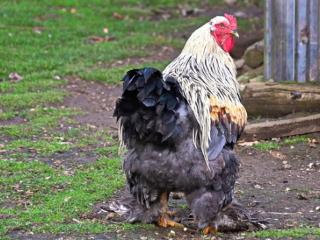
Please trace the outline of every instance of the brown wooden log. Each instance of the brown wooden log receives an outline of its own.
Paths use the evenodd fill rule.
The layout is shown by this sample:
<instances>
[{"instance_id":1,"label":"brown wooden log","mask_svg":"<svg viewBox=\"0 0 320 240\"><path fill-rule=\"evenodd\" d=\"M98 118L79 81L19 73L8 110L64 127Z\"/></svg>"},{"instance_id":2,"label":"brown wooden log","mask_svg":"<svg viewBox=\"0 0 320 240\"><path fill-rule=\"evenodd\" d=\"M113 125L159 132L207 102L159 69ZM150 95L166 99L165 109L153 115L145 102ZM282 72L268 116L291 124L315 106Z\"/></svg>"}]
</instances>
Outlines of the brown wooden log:
<instances>
[{"instance_id":1,"label":"brown wooden log","mask_svg":"<svg viewBox=\"0 0 320 240\"><path fill-rule=\"evenodd\" d=\"M316 132L320 132L320 114L314 114L304 117L300 117L289 119L269 121L267 122L248 124L245 129L241 137L241 140L247 141L264 140L273 138L290 136L299 135Z\"/></svg>"},{"instance_id":2,"label":"brown wooden log","mask_svg":"<svg viewBox=\"0 0 320 240\"><path fill-rule=\"evenodd\" d=\"M285 84L273 83L253 82L246 85L242 91L242 101L247 110L249 118L260 116L265 117L279 117L298 112L320 113L320 86L318 85Z\"/></svg>"}]
</instances>

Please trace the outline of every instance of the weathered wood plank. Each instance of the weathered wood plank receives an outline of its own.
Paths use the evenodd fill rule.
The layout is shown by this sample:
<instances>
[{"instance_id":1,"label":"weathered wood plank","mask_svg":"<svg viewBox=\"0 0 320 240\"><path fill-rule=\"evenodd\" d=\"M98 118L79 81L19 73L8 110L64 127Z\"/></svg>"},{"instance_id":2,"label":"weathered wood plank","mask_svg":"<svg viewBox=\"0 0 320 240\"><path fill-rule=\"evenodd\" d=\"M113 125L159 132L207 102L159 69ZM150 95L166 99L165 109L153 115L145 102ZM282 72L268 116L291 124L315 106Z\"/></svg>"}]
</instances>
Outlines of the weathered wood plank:
<instances>
[{"instance_id":1,"label":"weathered wood plank","mask_svg":"<svg viewBox=\"0 0 320 240\"><path fill-rule=\"evenodd\" d=\"M295 10L295 0L285 0L287 1L282 1L286 3L286 9L285 29L286 33L285 42L285 54L286 64L285 71L284 80L294 81L295 79L295 45L296 39L295 34L296 36L295 28L296 30L295 23L295 17L296 19Z\"/></svg>"},{"instance_id":2,"label":"weathered wood plank","mask_svg":"<svg viewBox=\"0 0 320 240\"><path fill-rule=\"evenodd\" d=\"M264 43L265 47L264 58L264 67L265 65L264 72L265 78L268 79L272 78L272 41L273 35L272 31L273 27L272 20L272 0L266 0L265 5L265 32Z\"/></svg>"},{"instance_id":3,"label":"weathered wood plank","mask_svg":"<svg viewBox=\"0 0 320 240\"><path fill-rule=\"evenodd\" d=\"M264 140L278 137L282 137L298 135L316 132L320 132L320 114L311 115L304 117L300 117L291 119L279 120L272 121L259 123L249 124L246 127L241 137L241 140L247 141Z\"/></svg>"},{"instance_id":4,"label":"weathered wood plank","mask_svg":"<svg viewBox=\"0 0 320 240\"><path fill-rule=\"evenodd\" d=\"M264 75L266 79L273 79L278 82L281 81L292 81L303 82L320 80L320 0L266 0L265 43L265 68Z\"/></svg>"},{"instance_id":5,"label":"weathered wood plank","mask_svg":"<svg viewBox=\"0 0 320 240\"><path fill-rule=\"evenodd\" d=\"M255 117L259 116L266 117L280 117L289 114L299 112L305 112L320 113L320 88L312 85L290 84L272 84L272 85L264 83L250 83L241 91L242 101L247 110L249 117Z\"/></svg>"},{"instance_id":6,"label":"weathered wood plank","mask_svg":"<svg viewBox=\"0 0 320 240\"><path fill-rule=\"evenodd\" d=\"M273 26L274 26L272 30L273 32L273 41L277 43L272 43L272 55L273 59L272 64L272 72L273 78L277 81L283 80L282 75L283 77L283 74L284 66L282 54L283 56L283 30L282 26L283 22L283 15L282 7L284 3L284 1L272 1L272 16Z\"/></svg>"},{"instance_id":7,"label":"weathered wood plank","mask_svg":"<svg viewBox=\"0 0 320 240\"><path fill-rule=\"evenodd\" d=\"M320 10L320 5L319 0L309 0L310 7L309 8L309 41L308 55L309 59L308 74L308 80L312 81L319 80L320 80L319 71L320 67L319 62L320 53L319 55L319 30L320 32L319 26L320 16L319 18Z\"/></svg>"},{"instance_id":8,"label":"weathered wood plank","mask_svg":"<svg viewBox=\"0 0 320 240\"><path fill-rule=\"evenodd\" d=\"M304 0L297 0L297 52L296 71L297 75L296 77L298 82L306 82L307 60L307 48L308 38L307 13L307 9L308 1Z\"/></svg>"}]
</instances>

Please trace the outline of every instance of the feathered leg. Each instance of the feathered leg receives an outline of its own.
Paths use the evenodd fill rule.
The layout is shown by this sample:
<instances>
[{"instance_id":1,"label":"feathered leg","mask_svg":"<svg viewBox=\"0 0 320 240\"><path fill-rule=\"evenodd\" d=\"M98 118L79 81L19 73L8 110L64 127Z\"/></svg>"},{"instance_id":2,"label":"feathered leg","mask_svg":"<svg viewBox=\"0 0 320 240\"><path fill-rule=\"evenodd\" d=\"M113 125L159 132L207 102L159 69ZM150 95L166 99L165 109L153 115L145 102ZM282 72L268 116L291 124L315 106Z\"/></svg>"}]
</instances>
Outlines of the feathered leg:
<instances>
[{"instance_id":1,"label":"feathered leg","mask_svg":"<svg viewBox=\"0 0 320 240\"><path fill-rule=\"evenodd\" d=\"M168 199L169 195L168 192L165 192L161 194L160 199L161 210L161 214L158 220L157 224L162 227L169 227L184 228L184 225L181 224L174 221L169 218L170 215L172 215L172 212L169 211L168 206Z\"/></svg>"},{"instance_id":2,"label":"feathered leg","mask_svg":"<svg viewBox=\"0 0 320 240\"><path fill-rule=\"evenodd\" d=\"M211 189L202 188L187 195L188 203L194 215L198 222L198 228L202 230L203 234L207 235L208 234L214 234L218 232L218 227L216 221L219 213L222 208L224 200L224 193L221 191L215 191Z\"/></svg>"}]
</instances>

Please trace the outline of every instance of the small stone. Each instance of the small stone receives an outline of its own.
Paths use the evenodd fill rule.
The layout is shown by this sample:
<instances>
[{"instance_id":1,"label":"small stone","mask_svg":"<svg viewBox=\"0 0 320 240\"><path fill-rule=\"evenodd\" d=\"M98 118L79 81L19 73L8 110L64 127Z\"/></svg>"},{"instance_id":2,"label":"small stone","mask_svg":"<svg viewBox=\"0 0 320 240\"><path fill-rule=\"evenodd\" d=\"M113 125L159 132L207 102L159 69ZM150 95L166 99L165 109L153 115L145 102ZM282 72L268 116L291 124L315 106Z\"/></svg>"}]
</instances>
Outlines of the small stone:
<instances>
[{"instance_id":1,"label":"small stone","mask_svg":"<svg viewBox=\"0 0 320 240\"><path fill-rule=\"evenodd\" d=\"M320 211L320 206L318 206L314 209L317 211Z\"/></svg>"},{"instance_id":2,"label":"small stone","mask_svg":"<svg viewBox=\"0 0 320 240\"><path fill-rule=\"evenodd\" d=\"M283 168L287 170L290 169L291 169L291 165L289 164L285 164L284 163Z\"/></svg>"},{"instance_id":3,"label":"small stone","mask_svg":"<svg viewBox=\"0 0 320 240\"><path fill-rule=\"evenodd\" d=\"M307 200L308 199L307 196L302 193L300 193L297 195L297 199L300 200Z\"/></svg>"},{"instance_id":4,"label":"small stone","mask_svg":"<svg viewBox=\"0 0 320 240\"><path fill-rule=\"evenodd\" d=\"M183 229L184 233L185 232L188 230L185 226Z\"/></svg>"},{"instance_id":5,"label":"small stone","mask_svg":"<svg viewBox=\"0 0 320 240\"><path fill-rule=\"evenodd\" d=\"M291 191L291 188L288 187L284 190L287 192Z\"/></svg>"},{"instance_id":6,"label":"small stone","mask_svg":"<svg viewBox=\"0 0 320 240\"><path fill-rule=\"evenodd\" d=\"M175 231L171 230L170 231L168 235L170 237L175 237L176 234Z\"/></svg>"},{"instance_id":7,"label":"small stone","mask_svg":"<svg viewBox=\"0 0 320 240\"><path fill-rule=\"evenodd\" d=\"M143 240L147 240L148 238L144 236L141 236L140 239Z\"/></svg>"}]
</instances>

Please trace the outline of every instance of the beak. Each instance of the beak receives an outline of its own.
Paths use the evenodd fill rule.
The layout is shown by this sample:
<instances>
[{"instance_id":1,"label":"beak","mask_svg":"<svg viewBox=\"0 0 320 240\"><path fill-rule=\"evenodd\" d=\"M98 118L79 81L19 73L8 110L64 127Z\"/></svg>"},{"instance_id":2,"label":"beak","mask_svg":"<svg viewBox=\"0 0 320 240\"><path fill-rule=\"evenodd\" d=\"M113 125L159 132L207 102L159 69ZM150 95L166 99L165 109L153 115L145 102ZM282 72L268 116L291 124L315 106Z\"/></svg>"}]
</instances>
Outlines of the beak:
<instances>
[{"instance_id":1,"label":"beak","mask_svg":"<svg viewBox=\"0 0 320 240\"><path fill-rule=\"evenodd\" d=\"M239 38L239 35L237 31L235 30L234 30L230 33L237 38Z\"/></svg>"}]
</instances>

